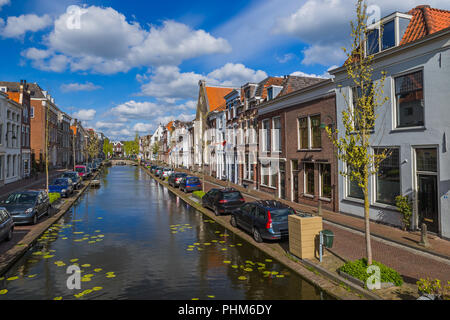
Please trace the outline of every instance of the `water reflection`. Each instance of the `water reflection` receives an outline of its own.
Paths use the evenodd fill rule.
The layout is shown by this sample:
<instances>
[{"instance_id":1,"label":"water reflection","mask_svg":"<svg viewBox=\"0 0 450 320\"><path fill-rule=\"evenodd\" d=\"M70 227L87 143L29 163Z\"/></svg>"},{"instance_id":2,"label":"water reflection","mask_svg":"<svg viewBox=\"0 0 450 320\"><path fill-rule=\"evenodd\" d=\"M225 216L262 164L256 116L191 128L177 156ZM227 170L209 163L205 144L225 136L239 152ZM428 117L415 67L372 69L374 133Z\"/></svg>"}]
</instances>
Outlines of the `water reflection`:
<instances>
[{"instance_id":1,"label":"water reflection","mask_svg":"<svg viewBox=\"0 0 450 320\"><path fill-rule=\"evenodd\" d=\"M266 255L197 211L154 181L142 170L137 167L112 167L102 172L100 189L90 189L66 215L51 229L46 232L33 249L28 252L8 273L5 278L0 280L0 289L8 290L0 299L190 299L194 298L205 299L321 299L321 292L288 269L273 261ZM82 267L82 290L68 291L66 284L67 279L66 268L75 263Z\"/></svg>"}]
</instances>

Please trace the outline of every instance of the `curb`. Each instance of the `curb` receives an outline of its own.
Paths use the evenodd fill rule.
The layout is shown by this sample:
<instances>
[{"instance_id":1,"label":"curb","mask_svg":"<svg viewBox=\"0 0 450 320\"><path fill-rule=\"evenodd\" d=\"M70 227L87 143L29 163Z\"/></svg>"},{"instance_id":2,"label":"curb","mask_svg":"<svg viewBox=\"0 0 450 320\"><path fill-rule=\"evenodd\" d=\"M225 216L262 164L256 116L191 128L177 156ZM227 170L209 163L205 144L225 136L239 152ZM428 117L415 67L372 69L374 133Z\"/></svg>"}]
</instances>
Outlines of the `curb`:
<instances>
[{"instance_id":1,"label":"curb","mask_svg":"<svg viewBox=\"0 0 450 320\"><path fill-rule=\"evenodd\" d=\"M329 295L339 300L353 300L357 299L358 295L362 295L367 299L371 299L380 300L381 298L377 296L375 297L359 290L355 290L358 294L347 292L340 293L335 290L340 285L335 283L345 282L347 280L334 277L330 277L325 273L319 275L308 269L307 267L318 269L316 265L309 266L303 259L296 262L289 258L290 253L284 253L286 259L280 259L284 256L276 256L271 248L268 247L263 244L256 244L245 238L251 237L239 229L234 229L229 225L222 221L217 219L215 215L207 209L203 208L200 204L192 200L187 195L180 192L154 176L147 168L140 166L143 170L159 184L164 187L203 214L215 221L223 227L273 258L300 276L306 281L310 283L314 286L321 289ZM352 289L354 287L349 285Z\"/></svg>"},{"instance_id":2,"label":"curb","mask_svg":"<svg viewBox=\"0 0 450 320\"><path fill-rule=\"evenodd\" d=\"M34 232L32 230L28 240L26 235L23 240L19 242L24 246L15 246L3 254L4 259L0 260L0 276L3 276L35 243L39 237L41 237L45 232L48 229L54 224L61 219L62 216L67 213L77 200L83 195L90 185L90 180L73 199L65 203L60 207L58 212L40 225L37 228ZM98 171L93 178L97 177L99 173Z\"/></svg>"}]
</instances>

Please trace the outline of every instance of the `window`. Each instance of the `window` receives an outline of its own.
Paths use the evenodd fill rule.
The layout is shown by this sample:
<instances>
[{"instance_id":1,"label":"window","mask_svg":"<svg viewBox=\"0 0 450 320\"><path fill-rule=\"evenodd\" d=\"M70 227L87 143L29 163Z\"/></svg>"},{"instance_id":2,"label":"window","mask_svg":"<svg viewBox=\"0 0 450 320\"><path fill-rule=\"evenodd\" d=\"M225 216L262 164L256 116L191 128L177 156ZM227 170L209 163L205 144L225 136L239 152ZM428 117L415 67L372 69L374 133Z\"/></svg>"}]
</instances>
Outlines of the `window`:
<instances>
[{"instance_id":1,"label":"window","mask_svg":"<svg viewBox=\"0 0 450 320\"><path fill-rule=\"evenodd\" d=\"M305 194L314 196L315 189L314 170L314 164L312 163L305 163L304 166L305 186Z\"/></svg>"},{"instance_id":2,"label":"window","mask_svg":"<svg viewBox=\"0 0 450 320\"><path fill-rule=\"evenodd\" d=\"M382 32L382 37L381 42L382 46L382 50L385 50L395 46L395 22L396 21L392 20L384 24Z\"/></svg>"},{"instance_id":3,"label":"window","mask_svg":"<svg viewBox=\"0 0 450 320\"><path fill-rule=\"evenodd\" d=\"M267 152L271 150L271 140L270 125L270 121L267 119L262 122L263 136L263 151Z\"/></svg>"},{"instance_id":4,"label":"window","mask_svg":"<svg viewBox=\"0 0 450 320\"><path fill-rule=\"evenodd\" d=\"M377 29L372 29L374 30L370 30L367 34L367 51L368 55L372 55L379 52L379 30Z\"/></svg>"},{"instance_id":5,"label":"window","mask_svg":"<svg viewBox=\"0 0 450 320\"><path fill-rule=\"evenodd\" d=\"M311 126L312 146L313 150L314 148L316 149L321 148L321 129L320 127L321 123L321 119L320 115L315 115L317 116L313 116L310 118Z\"/></svg>"},{"instance_id":6,"label":"window","mask_svg":"<svg viewBox=\"0 0 450 320\"><path fill-rule=\"evenodd\" d=\"M416 149L416 160L417 166L416 170L418 171L427 172L432 172L436 173L437 171L437 150L433 148L423 148L419 149Z\"/></svg>"},{"instance_id":7,"label":"window","mask_svg":"<svg viewBox=\"0 0 450 320\"><path fill-rule=\"evenodd\" d=\"M267 89L268 98L269 102L271 99L272 101L274 97L273 96L273 87L271 87Z\"/></svg>"},{"instance_id":8,"label":"window","mask_svg":"<svg viewBox=\"0 0 450 320\"><path fill-rule=\"evenodd\" d=\"M278 166L277 162L272 162L269 160L262 160L261 163L261 184L271 187L275 188L277 186L278 174Z\"/></svg>"},{"instance_id":9,"label":"window","mask_svg":"<svg viewBox=\"0 0 450 320\"><path fill-rule=\"evenodd\" d=\"M34 118L34 107L31 107L30 110L30 117L33 118Z\"/></svg>"},{"instance_id":10,"label":"window","mask_svg":"<svg viewBox=\"0 0 450 320\"><path fill-rule=\"evenodd\" d=\"M300 149L309 149L309 144L308 125L308 119L306 116L305 118L301 118L297 121L299 121L299 144Z\"/></svg>"},{"instance_id":11,"label":"window","mask_svg":"<svg viewBox=\"0 0 450 320\"><path fill-rule=\"evenodd\" d=\"M269 186L270 182L270 174L269 176L270 170L270 162L263 163L262 161L261 166L261 184L268 186Z\"/></svg>"},{"instance_id":12,"label":"window","mask_svg":"<svg viewBox=\"0 0 450 320\"><path fill-rule=\"evenodd\" d=\"M372 84L367 84L365 91L364 98L362 95L362 91L360 87L356 87L352 88L352 100L354 128L356 132L364 128L364 123L367 130L373 130L374 125L373 120L368 122L369 113L364 112L364 108L360 106L370 102L374 100L373 99ZM373 104L372 106L372 112L374 112ZM367 103L364 99L368 99ZM363 120L366 119L366 121Z\"/></svg>"},{"instance_id":13,"label":"window","mask_svg":"<svg viewBox=\"0 0 450 320\"><path fill-rule=\"evenodd\" d=\"M282 144L281 137L281 118L279 117L275 118L273 118L273 131L272 129L273 137L273 151L277 152L281 152L281 147L282 149L281 142Z\"/></svg>"},{"instance_id":14,"label":"window","mask_svg":"<svg viewBox=\"0 0 450 320\"><path fill-rule=\"evenodd\" d=\"M396 204L395 198L401 193L400 186L400 160L399 149L391 149L387 151L389 156L380 164L377 176L376 177L376 202L385 204L394 205ZM383 148L377 148L374 150L375 154L381 154L386 150Z\"/></svg>"},{"instance_id":15,"label":"window","mask_svg":"<svg viewBox=\"0 0 450 320\"><path fill-rule=\"evenodd\" d=\"M320 164L319 168L320 180L320 196L323 198L331 199L332 197L331 175L331 164Z\"/></svg>"},{"instance_id":16,"label":"window","mask_svg":"<svg viewBox=\"0 0 450 320\"><path fill-rule=\"evenodd\" d=\"M401 128L405 127L424 126L424 106L423 83L423 71L419 71L413 73L395 78L396 111L397 117L397 127Z\"/></svg>"},{"instance_id":17,"label":"window","mask_svg":"<svg viewBox=\"0 0 450 320\"><path fill-rule=\"evenodd\" d=\"M349 176L346 177L347 181L347 196L350 197L363 200L364 198L364 194L362 189L355 180L353 182ZM350 166L347 167L348 173L355 170Z\"/></svg>"}]
</instances>

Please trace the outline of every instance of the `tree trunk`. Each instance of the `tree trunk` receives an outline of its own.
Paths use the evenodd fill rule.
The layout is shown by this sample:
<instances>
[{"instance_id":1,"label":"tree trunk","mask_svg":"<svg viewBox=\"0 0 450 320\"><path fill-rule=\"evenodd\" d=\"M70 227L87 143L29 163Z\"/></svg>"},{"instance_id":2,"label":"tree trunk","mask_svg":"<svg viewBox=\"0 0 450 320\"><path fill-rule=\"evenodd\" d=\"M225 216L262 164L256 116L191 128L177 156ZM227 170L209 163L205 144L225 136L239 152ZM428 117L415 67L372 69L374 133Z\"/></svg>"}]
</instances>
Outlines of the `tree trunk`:
<instances>
[{"instance_id":1,"label":"tree trunk","mask_svg":"<svg viewBox=\"0 0 450 320\"><path fill-rule=\"evenodd\" d=\"M369 211L370 205L369 201L368 188L368 184L367 182L365 187L364 194L364 206L365 226L365 230L366 248L366 252L368 263L368 265L372 265L372 249L371 245L370 226L370 218Z\"/></svg>"}]
</instances>

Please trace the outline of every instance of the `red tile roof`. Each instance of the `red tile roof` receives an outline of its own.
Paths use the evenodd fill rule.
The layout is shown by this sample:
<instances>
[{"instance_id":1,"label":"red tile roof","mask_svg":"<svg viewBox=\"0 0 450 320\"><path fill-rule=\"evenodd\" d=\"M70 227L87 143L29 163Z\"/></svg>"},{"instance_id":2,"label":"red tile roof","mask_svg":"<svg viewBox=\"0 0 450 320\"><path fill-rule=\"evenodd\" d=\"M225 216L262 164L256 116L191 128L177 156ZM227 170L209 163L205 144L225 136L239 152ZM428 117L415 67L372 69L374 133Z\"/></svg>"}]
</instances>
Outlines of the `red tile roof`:
<instances>
[{"instance_id":1,"label":"red tile roof","mask_svg":"<svg viewBox=\"0 0 450 320\"><path fill-rule=\"evenodd\" d=\"M172 121L168 123L166 127L169 131L173 131L174 127L173 125L174 121Z\"/></svg>"},{"instance_id":2,"label":"red tile roof","mask_svg":"<svg viewBox=\"0 0 450 320\"><path fill-rule=\"evenodd\" d=\"M450 27L450 11L437 9L431 7L426 5L421 5L409 11L408 14L413 16L406 30L402 40L401 39L400 45L406 44L420 39L426 36Z\"/></svg>"},{"instance_id":3,"label":"red tile roof","mask_svg":"<svg viewBox=\"0 0 450 320\"><path fill-rule=\"evenodd\" d=\"M233 90L235 90L233 88L213 87L205 87L206 91L206 95L208 100L210 109L209 111L214 111L219 108L226 104L226 101L224 97L228 94Z\"/></svg>"}]
</instances>

